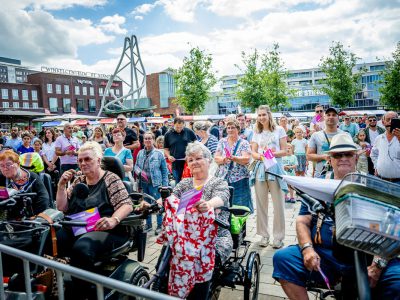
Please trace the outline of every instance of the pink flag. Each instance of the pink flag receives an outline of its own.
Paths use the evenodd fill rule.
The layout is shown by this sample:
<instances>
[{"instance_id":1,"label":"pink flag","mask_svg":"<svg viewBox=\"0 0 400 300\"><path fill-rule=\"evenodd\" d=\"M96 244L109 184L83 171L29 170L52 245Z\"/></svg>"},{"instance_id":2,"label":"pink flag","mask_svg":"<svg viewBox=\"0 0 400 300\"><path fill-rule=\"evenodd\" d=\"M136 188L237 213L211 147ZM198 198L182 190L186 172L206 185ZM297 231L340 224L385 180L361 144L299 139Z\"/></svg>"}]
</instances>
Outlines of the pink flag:
<instances>
[{"instance_id":1,"label":"pink flag","mask_svg":"<svg viewBox=\"0 0 400 300\"><path fill-rule=\"evenodd\" d=\"M273 153L272 154L272 150L270 148L263 152L264 157L263 162L266 169L268 169L277 164L277 162Z\"/></svg>"}]
</instances>

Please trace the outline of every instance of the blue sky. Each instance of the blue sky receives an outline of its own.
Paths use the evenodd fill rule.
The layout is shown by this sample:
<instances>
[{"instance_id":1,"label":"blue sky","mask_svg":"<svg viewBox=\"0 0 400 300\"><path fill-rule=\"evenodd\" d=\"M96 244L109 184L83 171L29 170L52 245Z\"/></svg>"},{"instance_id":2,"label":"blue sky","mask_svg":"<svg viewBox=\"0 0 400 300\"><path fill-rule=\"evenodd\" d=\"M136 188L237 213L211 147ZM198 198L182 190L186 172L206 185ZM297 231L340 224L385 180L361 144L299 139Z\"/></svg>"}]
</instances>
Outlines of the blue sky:
<instances>
[{"instance_id":1,"label":"blue sky","mask_svg":"<svg viewBox=\"0 0 400 300\"><path fill-rule=\"evenodd\" d=\"M213 66L219 76L239 73L234 64L241 64L240 51L250 52L255 48L261 51L271 48L274 42L278 43L287 68L297 69L317 66L322 56L327 55L332 41L340 41L365 62L375 61L377 57L384 59L390 56L400 38L400 1L358 0L156 0L140 1L134 0L0 0L0 56L21 59L24 65L39 67L43 65L109 74L114 71L123 45L124 37L134 34L138 37L142 57L147 73L157 72L169 67L178 68L192 46L198 46L213 55Z\"/></svg>"}]
</instances>

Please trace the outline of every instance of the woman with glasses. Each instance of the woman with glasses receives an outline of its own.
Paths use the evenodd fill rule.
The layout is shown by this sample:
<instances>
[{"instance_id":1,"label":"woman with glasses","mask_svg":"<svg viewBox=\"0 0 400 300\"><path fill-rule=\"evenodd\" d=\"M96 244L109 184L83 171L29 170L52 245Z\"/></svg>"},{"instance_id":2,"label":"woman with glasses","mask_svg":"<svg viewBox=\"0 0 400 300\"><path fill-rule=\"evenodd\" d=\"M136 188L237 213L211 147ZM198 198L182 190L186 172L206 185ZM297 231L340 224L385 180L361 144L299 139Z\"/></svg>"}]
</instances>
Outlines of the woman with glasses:
<instances>
[{"instance_id":1,"label":"woman with glasses","mask_svg":"<svg viewBox=\"0 0 400 300\"><path fill-rule=\"evenodd\" d=\"M38 214L49 207L49 195L42 181L37 174L20 167L20 159L18 155L11 150L5 150L0 153L0 186L20 192L36 193L37 195L32 198L32 208L25 211L29 214L25 217L30 217ZM9 210L7 212L7 219L19 219L23 217L22 212L24 211L22 203L17 202L17 204Z\"/></svg>"},{"instance_id":2,"label":"woman with glasses","mask_svg":"<svg viewBox=\"0 0 400 300\"><path fill-rule=\"evenodd\" d=\"M94 141L98 143L101 147L103 151L107 148L111 146L105 134L105 133L101 127L96 127L94 130L93 134L89 139L89 141Z\"/></svg>"},{"instance_id":3,"label":"woman with glasses","mask_svg":"<svg viewBox=\"0 0 400 300\"><path fill-rule=\"evenodd\" d=\"M162 152L155 148L155 135L151 132L146 132L143 137L144 141L144 149L140 150L138 154L135 166L135 172L139 180L139 187L143 193L148 194L158 200L161 196L158 189L163 186L168 186L168 170L165 158ZM156 236L161 232L162 216L157 213L157 227L155 231ZM147 230L152 230L151 214L147 219Z\"/></svg>"},{"instance_id":4,"label":"woman with glasses","mask_svg":"<svg viewBox=\"0 0 400 300\"><path fill-rule=\"evenodd\" d=\"M133 168L133 159L132 154L130 150L124 147L123 143L125 138L125 132L124 130L119 128L115 128L112 132L112 137L114 142L114 146L106 149L104 152L104 156L107 157L107 156L112 157L116 157L121 160L122 163L124 167L125 173L132 172ZM130 181L129 176L127 173L124 179L126 181Z\"/></svg>"},{"instance_id":5,"label":"woman with glasses","mask_svg":"<svg viewBox=\"0 0 400 300\"><path fill-rule=\"evenodd\" d=\"M118 225L132 210L132 204L127 191L123 183L118 176L111 172L101 169L101 160L103 156L102 149L98 143L92 141L86 143L80 149L78 153L78 163L83 175L76 177L71 186L67 189L67 183L73 179L76 174L76 170L69 170L64 173L59 180L56 201L58 209L69 215L79 213L90 209L97 208L100 217L95 224L95 230L83 234L75 236L70 228L63 228L57 232L57 236L58 244L63 246L58 248L60 256L69 256L71 259L71 265L77 267L93 272L97 271L95 263L102 255L124 244L129 237L126 228ZM83 183L87 185L89 189L89 193L85 200L81 198L73 192L74 188L78 183ZM90 290L87 283L77 280L74 287L81 295Z\"/></svg>"},{"instance_id":6,"label":"woman with glasses","mask_svg":"<svg viewBox=\"0 0 400 300\"><path fill-rule=\"evenodd\" d=\"M274 240L272 246L277 249L282 248L285 235L284 197L280 184L276 177L265 174L266 169L264 163L265 153L272 153L275 157L278 166L283 170L282 157L286 155L287 141L286 133L282 127L276 125L273 119L271 111L269 107L265 105L261 105L257 110L257 120L251 144L252 152L252 156L254 160L259 161L254 170L255 180L254 184L255 188L257 211L257 234L261 236L260 246L267 247L270 241L270 233L268 219L269 193L270 193L274 209L273 232L273 236Z\"/></svg>"},{"instance_id":7,"label":"woman with glasses","mask_svg":"<svg viewBox=\"0 0 400 300\"><path fill-rule=\"evenodd\" d=\"M234 191L232 201L232 205L239 205L248 207L253 212L253 206L249 182L249 173L247 167L251 157L251 151L249 142L239 137L240 127L239 122L234 118L227 118L226 123L227 137L220 140L214 157L215 161L218 165L218 168L215 176L223 179L227 181L229 185L233 187Z\"/></svg>"}]
</instances>

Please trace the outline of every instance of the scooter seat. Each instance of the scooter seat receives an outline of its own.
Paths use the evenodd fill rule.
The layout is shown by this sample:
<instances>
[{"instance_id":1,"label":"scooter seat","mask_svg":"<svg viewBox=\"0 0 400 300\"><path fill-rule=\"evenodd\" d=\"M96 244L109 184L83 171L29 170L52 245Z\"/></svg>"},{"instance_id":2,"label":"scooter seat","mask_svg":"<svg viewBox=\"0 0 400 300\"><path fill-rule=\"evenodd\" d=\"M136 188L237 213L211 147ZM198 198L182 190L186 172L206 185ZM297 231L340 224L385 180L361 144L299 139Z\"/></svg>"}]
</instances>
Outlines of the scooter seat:
<instances>
[{"instance_id":1,"label":"scooter seat","mask_svg":"<svg viewBox=\"0 0 400 300\"><path fill-rule=\"evenodd\" d=\"M119 247L112 250L103 254L99 259L99 261L95 263L95 266L98 266L109 260L113 258L115 258L122 254L128 253L131 250L133 246L133 241L131 240L129 240Z\"/></svg>"}]
</instances>

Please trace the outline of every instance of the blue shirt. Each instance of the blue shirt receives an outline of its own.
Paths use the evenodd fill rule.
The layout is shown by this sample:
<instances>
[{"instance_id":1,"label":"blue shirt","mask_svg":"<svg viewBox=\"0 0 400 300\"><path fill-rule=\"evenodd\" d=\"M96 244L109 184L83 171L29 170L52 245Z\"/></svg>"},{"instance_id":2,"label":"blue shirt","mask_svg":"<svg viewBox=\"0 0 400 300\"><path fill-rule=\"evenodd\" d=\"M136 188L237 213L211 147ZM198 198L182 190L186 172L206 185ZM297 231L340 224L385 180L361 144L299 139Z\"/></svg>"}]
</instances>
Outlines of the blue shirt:
<instances>
[{"instance_id":1,"label":"blue shirt","mask_svg":"<svg viewBox=\"0 0 400 300\"><path fill-rule=\"evenodd\" d=\"M123 148L119 153L115 153L113 152L111 147L104 150L104 156L112 157L116 157L121 160L122 164L125 165L126 165L126 160L129 159L133 159L132 154L130 150L126 148ZM129 179L130 178L126 177L122 180L129 181Z\"/></svg>"},{"instance_id":2,"label":"blue shirt","mask_svg":"<svg viewBox=\"0 0 400 300\"><path fill-rule=\"evenodd\" d=\"M24 145L21 145L17 150L18 153L21 154L34 152L34 149L31 147L26 148Z\"/></svg>"},{"instance_id":3,"label":"blue shirt","mask_svg":"<svg viewBox=\"0 0 400 300\"><path fill-rule=\"evenodd\" d=\"M22 144L22 139L19 137L15 138L17 139L9 138L8 138L5 145L3 146L8 147L15 149L14 150L14 151L18 151L18 149Z\"/></svg>"}]
</instances>

